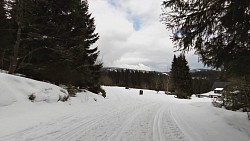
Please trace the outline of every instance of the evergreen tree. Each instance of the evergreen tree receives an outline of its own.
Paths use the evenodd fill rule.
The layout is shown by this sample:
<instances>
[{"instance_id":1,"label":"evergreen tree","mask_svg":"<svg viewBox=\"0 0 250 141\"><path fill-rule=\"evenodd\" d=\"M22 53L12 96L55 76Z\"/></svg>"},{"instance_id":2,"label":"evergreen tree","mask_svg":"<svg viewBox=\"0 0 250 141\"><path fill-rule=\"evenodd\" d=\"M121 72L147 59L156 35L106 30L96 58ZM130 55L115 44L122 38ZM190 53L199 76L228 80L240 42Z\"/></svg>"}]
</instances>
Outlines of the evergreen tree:
<instances>
[{"instance_id":1,"label":"evergreen tree","mask_svg":"<svg viewBox=\"0 0 250 141\"><path fill-rule=\"evenodd\" d=\"M171 73L170 77L171 85L171 89L173 92L176 88L176 84L178 83L177 80L178 74L177 70L178 72L177 59L175 54L172 62L171 69L170 73Z\"/></svg>"},{"instance_id":2,"label":"evergreen tree","mask_svg":"<svg viewBox=\"0 0 250 141\"><path fill-rule=\"evenodd\" d=\"M250 14L249 10L250 4L250 0L194 0L190 1L176 0L165 0L163 3L163 10L162 19L165 23L168 29L172 30L174 34L173 37L173 41L180 50L187 50L194 48L197 54L199 54L203 62L207 65L212 67L225 69L227 72L231 72L239 76L247 76L250 80L249 76L250 70L249 72L250 64L249 60L250 52ZM236 69L242 66L246 66L241 69Z\"/></svg>"},{"instance_id":3,"label":"evergreen tree","mask_svg":"<svg viewBox=\"0 0 250 141\"><path fill-rule=\"evenodd\" d=\"M181 87L183 92L187 94L187 96L191 96L192 94L192 78L190 73L190 69L189 68L188 63L185 58L184 54L181 54L179 58L180 59L180 63L179 65L181 69L181 72L183 73L180 74L182 78L182 83L183 83Z\"/></svg>"},{"instance_id":4,"label":"evergreen tree","mask_svg":"<svg viewBox=\"0 0 250 141\"><path fill-rule=\"evenodd\" d=\"M97 59L99 52L96 47L92 49L90 48L92 44L94 44L99 38L98 34L96 32L95 34L95 29L94 18L92 18L88 11L88 5L87 0L82 1L80 0L76 2L73 0L75 6L72 10L73 12L72 17L73 15L73 21L74 21L71 28L72 31L70 37L71 37L75 38L72 41L72 47L73 52L72 55L75 59L72 61L76 63L71 67L73 67L77 70L78 74L82 76L81 78L81 82L80 86L85 87L94 92L96 92L100 91L100 84L99 80L102 66L102 63L97 63Z\"/></svg>"},{"instance_id":5,"label":"evergreen tree","mask_svg":"<svg viewBox=\"0 0 250 141\"><path fill-rule=\"evenodd\" d=\"M20 21L17 30L20 35L20 46L18 54L18 62L16 66L12 71L13 72L17 70L22 73L34 78L42 80L46 80L57 83L78 86L89 90L96 93L102 91L101 89L99 80L102 66L97 60L99 52L96 47L91 49L91 47L99 38L98 34L95 31L94 19L88 11L88 5L87 0L63 0L59 1L55 0L18 0L13 2L12 6L13 8L13 15L18 15L15 17L19 17ZM14 20L18 24L18 18Z\"/></svg>"},{"instance_id":6,"label":"evergreen tree","mask_svg":"<svg viewBox=\"0 0 250 141\"><path fill-rule=\"evenodd\" d=\"M226 92L225 92L226 100L233 101L236 103L242 103L238 98L236 100L230 96L226 97L230 91L239 90L244 93L238 93L238 96L243 96L245 92L249 92L250 80L250 31L250 11L249 13L250 5L250 0L199 0L193 1L173 0L166 0L162 3L165 10L162 15L163 20L168 28L174 32L173 41L180 50L188 50L193 48L207 66L211 66L215 68L222 68L221 78L225 79L233 81L230 87L235 87ZM249 99L250 95L246 95L244 99ZM250 104L246 102L242 102L246 105Z\"/></svg>"},{"instance_id":7,"label":"evergreen tree","mask_svg":"<svg viewBox=\"0 0 250 141\"><path fill-rule=\"evenodd\" d=\"M182 53L177 59L176 56L174 56L172 64L171 73L171 82L173 86L174 91L178 98L187 98L191 96L193 91L192 88L192 79L191 75L189 71L190 71L189 67L184 55Z\"/></svg>"}]
</instances>

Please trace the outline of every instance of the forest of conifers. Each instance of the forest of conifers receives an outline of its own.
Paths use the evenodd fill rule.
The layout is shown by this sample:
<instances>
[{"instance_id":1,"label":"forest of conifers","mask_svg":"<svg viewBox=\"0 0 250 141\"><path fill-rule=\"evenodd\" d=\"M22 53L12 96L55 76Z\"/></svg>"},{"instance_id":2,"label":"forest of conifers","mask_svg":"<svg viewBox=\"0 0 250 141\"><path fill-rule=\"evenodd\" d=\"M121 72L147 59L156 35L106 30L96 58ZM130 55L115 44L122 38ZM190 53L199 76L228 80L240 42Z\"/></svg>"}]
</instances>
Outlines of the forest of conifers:
<instances>
[{"instance_id":1,"label":"forest of conifers","mask_svg":"<svg viewBox=\"0 0 250 141\"><path fill-rule=\"evenodd\" d=\"M171 84L171 81L169 77L169 73L164 73L152 71L132 70L132 69L110 68L104 68L102 73L101 82L103 85L114 86L119 86L131 88L148 89L159 91L159 90L166 91L173 91ZM212 86L214 82L218 80L220 75L220 71L208 70L204 70L200 71L197 71L191 72L192 77L192 81L193 93L197 94L211 91Z\"/></svg>"}]
</instances>

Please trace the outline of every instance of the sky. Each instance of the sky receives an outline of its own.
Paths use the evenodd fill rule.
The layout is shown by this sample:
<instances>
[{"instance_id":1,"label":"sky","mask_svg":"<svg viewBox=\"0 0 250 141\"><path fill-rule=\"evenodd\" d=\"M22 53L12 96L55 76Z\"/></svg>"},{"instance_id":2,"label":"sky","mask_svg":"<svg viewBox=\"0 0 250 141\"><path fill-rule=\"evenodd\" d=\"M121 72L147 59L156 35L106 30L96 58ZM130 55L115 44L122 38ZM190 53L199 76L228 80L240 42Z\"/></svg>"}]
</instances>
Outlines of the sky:
<instances>
[{"instance_id":1,"label":"sky","mask_svg":"<svg viewBox=\"0 0 250 141\"><path fill-rule=\"evenodd\" d=\"M95 19L96 31L100 36L100 38L93 46L97 46L100 51L99 60L103 61L104 67L115 67L135 69L166 72L170 70L174 54L178 56L180 52L175 52L176 48L173 48L173 44L170 38L171 34L171 31L167 30L162 22L160 22L160 14L162 13L161 6L163 0L88 0L89 4L89 11ZM204 68L204 65L198 61L198 56L193 54L195 52L191 52L185 55L190 69Z\"/></svg>"}]
</instances>

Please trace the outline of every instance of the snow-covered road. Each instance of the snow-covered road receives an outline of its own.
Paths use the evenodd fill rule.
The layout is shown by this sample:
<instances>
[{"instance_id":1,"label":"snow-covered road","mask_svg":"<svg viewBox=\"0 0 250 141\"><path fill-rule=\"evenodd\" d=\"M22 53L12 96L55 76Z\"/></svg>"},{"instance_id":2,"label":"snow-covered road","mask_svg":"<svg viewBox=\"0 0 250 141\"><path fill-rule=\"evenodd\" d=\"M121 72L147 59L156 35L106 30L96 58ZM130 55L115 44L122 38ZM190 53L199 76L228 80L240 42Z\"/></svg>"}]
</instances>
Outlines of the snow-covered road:
<instances>
[{"instance_id":1,"label":"snow-covered road","mask_svg":"<svg viewBox=\"0 0 250 141\"><path fill-rule=\"evenodd\" d=\"M70 141L237 141L250 141L250 123L248 122L244 113L228 111L221 109L212 107L209 99L178 100L171 96L167 96L162 93L157 94L155 91L144 90L144 95L139 95L139 90L133 89L127 90L123 88L113 87L105 87L108 94L107 100L97 99L97 102L85 102L90 97L84 97L85 101L73 98L70 105L61 102L60 106L54 106L57 104L49 104L49 106L42 104L32 108L33 111L25 110L22 112L25 114L33 113L27 121L20 117L7 120L7 117L0 119L0 124L5 125L0 127L0 141ZM11 122L12 127L8 130L4 130L4 126L6 127ZM19 122L26 122L28 123L18 127ZM1 114L7 111L0 109ZM14 115L22 115L22 113L15 113ZM40 116L36 117L37 113Z\"/></svg>"}]
</instances>

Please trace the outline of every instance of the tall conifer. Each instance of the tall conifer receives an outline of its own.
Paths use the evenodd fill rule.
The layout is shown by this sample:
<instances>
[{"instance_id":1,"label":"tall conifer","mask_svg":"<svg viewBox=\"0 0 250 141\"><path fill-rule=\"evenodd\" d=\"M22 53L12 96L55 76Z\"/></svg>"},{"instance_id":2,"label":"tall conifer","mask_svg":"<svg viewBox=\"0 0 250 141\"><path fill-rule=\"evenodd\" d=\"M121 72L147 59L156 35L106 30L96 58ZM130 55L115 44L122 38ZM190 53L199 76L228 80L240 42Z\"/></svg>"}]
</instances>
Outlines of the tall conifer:
<instances>
[{"instance_id":1,"label":"tall conifer","mask_svg":"<svg viewBox=\"0 0 250 141\"><path fill-rule=\"evenodd\" d=\"M192 90L192 80L191 75L189 71L190 70L187 62L185 58L184 54L179 55L177 59L176 56L174 56L172 64L171 73L171 81L173 90L174 90L177 97L182 98L187 98L191 96L193 91Z\"/></svg>"},{"instance_id":2,"label":"tall conifer","mask_svg":"<svg viewBox=\"0 0 250 141\"><path fill-rule=\"evenodd\" d=\"M24 0L22 4L22 18L21 33L20 52L18 66L19 71L31 77L42 80L46 80L57 83L78 86L92 91L97 93L101 91L99 80L102 63L97 62L97 58L99 53L97 47L91 47L99 38L98 34L95 31L94 19L88 11L88 4L87 0ZM20 10L14 10L13 15L18 15Z\"/></svg>"}]
</instances>

